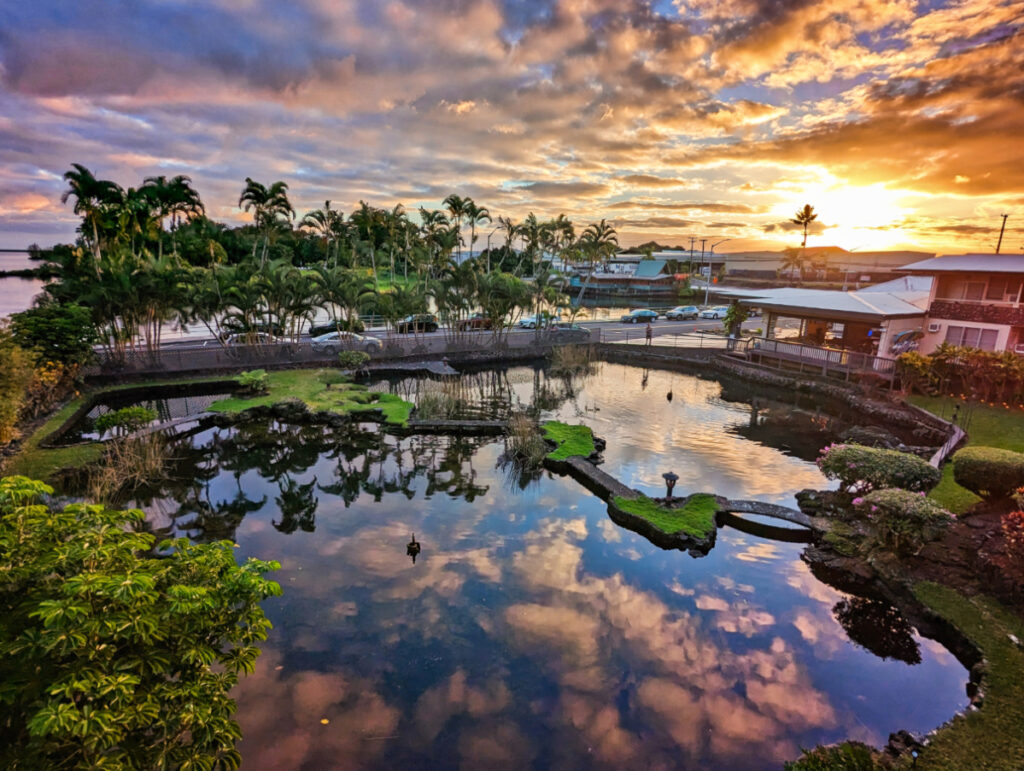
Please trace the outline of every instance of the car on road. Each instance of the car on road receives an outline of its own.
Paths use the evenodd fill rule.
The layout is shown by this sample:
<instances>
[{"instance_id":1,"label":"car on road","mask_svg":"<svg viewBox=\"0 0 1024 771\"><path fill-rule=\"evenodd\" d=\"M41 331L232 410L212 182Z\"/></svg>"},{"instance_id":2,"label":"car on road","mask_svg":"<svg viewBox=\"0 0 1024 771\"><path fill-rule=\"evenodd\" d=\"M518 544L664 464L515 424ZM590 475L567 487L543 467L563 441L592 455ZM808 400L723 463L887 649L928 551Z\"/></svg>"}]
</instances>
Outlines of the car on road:
<instances>
[{"instance_id":1,"label":"car on road","mask_svg":"<svg viewBox=\"0 0 1024 771\"><path fill-rule=\"evenodd\" d=\"M437 317L431 314L411 314L397 322L395 328L397 333L403 334L413 332L437 332L439 325Z\"/></svg>"},{"instance_id":2,"label":"car on road","mask_svg":"<svg viewBox=\"0 0 1024 771\"><path fill-rule=\"evenodd\" d=\"M258 323L250 325L230 321L222 326L221 339L226 342L232 337L238 338L253 334L260 334L269 335L278 338L285 336L283 327L279 324Z\"/></svg>"},{"instance_id":3,"label":"car on road","mask_svg":"<svg viewBox=\"0 0 1024 771\"><path fill-rule=\"evenodd\" d=\"M668 320L677 320L697 319L699 314L699 308L692 306L678 306L666 312L664 317Z\"/></svg>"},{"instance_id":4,"label":"car on road","mask_svg":"<svg viewBox=\"0 0 1024 771\"><path fill-rule=\"evenodd\" d=\"M517 325L519 328L530 329L549 327L560 321L558 316L547 317L545 316L530 315L532 316L526 316L519 320Z\"/></svg>"},{"instance_id":5,"label":"car on road","mask_svg":"<svg viewBox=\"0 0 1024 771\"><path fill-rule=\"evenodd\" d=\"M337 322L333 322L315 325L310 327L308 333L311 338L315 338L335 331L348 331L357 333L361 333L365 331L365 325L360 319L355 319L350 323L348 320L342 319Z\"/></svg>"},{"instance_id":6,"label":"car on road","mask_svg":"<svg viewBox=\"0 0 1024 771\"><path fill-rule=\"evenodd\" d=\"M705 319L721 319L725 317L728 312L728 306L717 306L702 310L700 313L700 318Z\"/></svg>"},{"instance_id":7,"label":"car on road","mask_svg":"<svg viewBox=\"0 0 1024 771\"><path fill-rule=\"evenodd\" d=\"M485 314L481 313L474 313L469 317L456 322L456 329L461 331L474 330L490 330L493 326L493 320Z\"/></svg>"},{"instance_id":8,"label":"car on road","mask_svg":"<svg viewBox=\"0 0 1024 771\"><path fill-rule=\"evenodd\" d=\"M657 312L649 309L637 309L620 317L620 323L647 323L656 321L659 315Z\"/></svg>"},{"instance_id":9,"label":"car on road","mask_svg":"<svg viewBox=\"0 0 1024 771\"><path fill-rule=\"evenodd\" d=\"M381 351L383 347L382 341L377 338L344 331L336 330L313 338L311 342L312 350L319 353L338 353L344 350L360 350L369 353L376 353Z\"/></svg>"}]
</instances>

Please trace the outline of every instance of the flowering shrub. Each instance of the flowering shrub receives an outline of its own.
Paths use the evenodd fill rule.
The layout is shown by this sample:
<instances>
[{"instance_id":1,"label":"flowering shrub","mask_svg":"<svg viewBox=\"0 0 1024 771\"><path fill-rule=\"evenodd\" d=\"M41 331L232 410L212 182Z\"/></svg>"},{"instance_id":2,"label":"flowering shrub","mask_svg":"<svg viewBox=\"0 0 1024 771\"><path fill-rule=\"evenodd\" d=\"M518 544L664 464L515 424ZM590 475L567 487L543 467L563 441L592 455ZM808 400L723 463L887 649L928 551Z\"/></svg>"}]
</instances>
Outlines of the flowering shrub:
<instances>
[{"instance_id":1,"label":"flowering shrub","mask_svg":"<svg viewBox=\"0 0 1024 771\"><path fill-rule=\"evenodd\" d=\"M959 485L985 498L1004 498L1010 496L1014 490L1024 485L1024 454L990 447L969 446L960 450L953 456L954 478Z\"/></svg>"},{"instance_id":2,"label":"flowering shrub","mask_svg":"<svg viewBox=\"0 0 1024 771\"><path fill-rule=\"evenodd\" d=\"M899 488L916 492L926 492L936 486L941 478L941 472L922 459L912 454L851 444L833 444L823 449L822 454L816 462L826 478L839 480L843 490L853 488L861 492L884 488Z\"/></svg>"},{"instance_id":3,"label":"flowering shrub","mask_svg":"<svg viewBox=\"0 0 1024 771\"><path fill-rule=\"evenodd\" d=\"M915 493L899 489L883 489L871 492L862 497L854 499L854 505L872 524L879 539L884 545L898 552L916 552L927 542L938 538L953 519L952 514L927 497L923 492Z\"/></svg>"},{"instance_id":4,"label":"flowering shrub","mask_svg":"<svg viewBox=\"0 0 1024 771\"><path fill-rule=\"evenodd\" d=\"M1007 556L1013 561L1020 565L1024 566L1024 511L1017 510L1003 515L1001 523L1004 537Z\"/></svg>"}]
</instances>

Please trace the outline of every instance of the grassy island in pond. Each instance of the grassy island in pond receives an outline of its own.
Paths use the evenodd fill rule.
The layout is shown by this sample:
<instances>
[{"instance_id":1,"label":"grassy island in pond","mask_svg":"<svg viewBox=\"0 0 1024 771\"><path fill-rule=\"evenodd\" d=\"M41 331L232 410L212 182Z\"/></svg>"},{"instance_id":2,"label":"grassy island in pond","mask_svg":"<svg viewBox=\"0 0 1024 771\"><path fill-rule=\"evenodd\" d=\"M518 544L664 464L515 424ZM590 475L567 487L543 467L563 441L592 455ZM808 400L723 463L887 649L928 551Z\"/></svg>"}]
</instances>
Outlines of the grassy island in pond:
<instances>
[{"instance_id":1,"label":"grassy island in pond","mask_svg":"<svg viewBox=\"0 0 1024 771\"><path fill-rule=\"evenodd\" d=\"M237 395L214 402L209 408L211 412L238 413L254 407L268 406L296 400L312 412L325 412L337 414L378 411L382 413L386 423L405 426L414 405L392 394L371 392L365 386L353 383L335 370L324 369L308 370L304 369L272 372L267 375L265 392L249 395Z\"/></svg>"},{"instance_id":2,"label":"grassy island in pond","mask_svg":"<svg viewBox=\"0 0 1024 771\"><path fill-rule=\"evenodd\" d=\"M548 421L542 425L544 439L554 442L558 446L546 456L551 460L566 460L571 457L578 456L586 458L594 454L596 450L593 433L589 427L578 425L570 425L555 421Z\"/></svg>"},{"instance_id":3,"label":"grassy island in pond","mask_svg":"<svg viewBox=\"0 0 1024 771\"><path fill-rule=\"evenodd\" d=\"M641 495L635 498L616 497L612 500L616 507L625 512L644 519L663 532L669 535L681 533L703 539L714 532L716 527L715 516L718 510L718 505L713 495L704 494L694 494L677 508L668 508L645 496Z\"/></svg>"}]
</instances>

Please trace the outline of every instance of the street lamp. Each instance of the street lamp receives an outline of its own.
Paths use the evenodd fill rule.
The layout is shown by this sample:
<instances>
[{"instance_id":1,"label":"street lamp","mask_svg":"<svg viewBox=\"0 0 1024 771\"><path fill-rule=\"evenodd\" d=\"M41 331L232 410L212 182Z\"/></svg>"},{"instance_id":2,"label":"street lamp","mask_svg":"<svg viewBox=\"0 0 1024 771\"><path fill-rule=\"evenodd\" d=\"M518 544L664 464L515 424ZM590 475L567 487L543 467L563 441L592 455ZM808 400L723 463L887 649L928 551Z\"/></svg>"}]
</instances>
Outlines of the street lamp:
<instances>
[{"instance_id":1,"label":"street lamp","mask_svg":"<svg viewBox=\"0 0 1024 771\"><path fill-rule=\"evenodd\" d=\"M711 274L713 263L714 248L727 241L731 240L731 238L726 238L711 245L710 250L708 269L708 275L705 280L706 286L704 305L707 306L711 278Z\"/></svg>"},{"instance_id":2,"label":"street lamp","mask_svg":"<svg viewBox=\"0 0 1024 771\"><path fill-rule=\"evenodd\" d=\"M491 238L493 235L501 227L495 227L487 236L487 269L488 275L491 271Z\"/></svg>"}]
</instances>

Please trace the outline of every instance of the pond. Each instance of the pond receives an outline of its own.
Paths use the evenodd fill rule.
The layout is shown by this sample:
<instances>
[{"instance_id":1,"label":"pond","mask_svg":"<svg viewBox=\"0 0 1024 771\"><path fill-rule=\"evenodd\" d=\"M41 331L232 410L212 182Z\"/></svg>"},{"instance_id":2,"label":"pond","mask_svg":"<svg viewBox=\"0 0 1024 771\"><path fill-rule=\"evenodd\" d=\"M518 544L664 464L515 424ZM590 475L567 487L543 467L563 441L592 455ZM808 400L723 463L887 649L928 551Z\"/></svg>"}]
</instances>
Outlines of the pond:
<instances>
[{"instance_id":1,"label":"pond","mask_svg":"<svg viewBox=\"0 0 1024 771\"><path fill-rule=\"evenodd\" d=\"M609 520L605 503L565 476L516 474L502 460L503 440L387 435L371 424L334 428L267 423L205 429L180 447L179 476L186 480L138 495L153 527L202 539L232 538L240 555L280 560L283 594L263 606L274 625L254 672L236 687L244 769L525 767L776 768L813 744L853 737L879 746L898 728L925 733L965 706L967 671L942 645L920 636L891 606L849 596L817 580L800 558L802 544L765 539L724 526L710 555L696 559L681 551L665 551ZM567 384L526 367L479 373L477 409L499 410L532 403L549 415L587 424L608 441L603 469L644 492L661 492L661 473L672 468L680 475L679 492L701 491L788 504L802 487L827 487L807 449L840 428L834 419L800 407L736 401L716 382L668 372L642 370L605 364L595 374ZM413 534L422 550L414 560L405 549ZM378 384L389 389L416 388L407 381Z\"/></svg>"}]
</instances>

